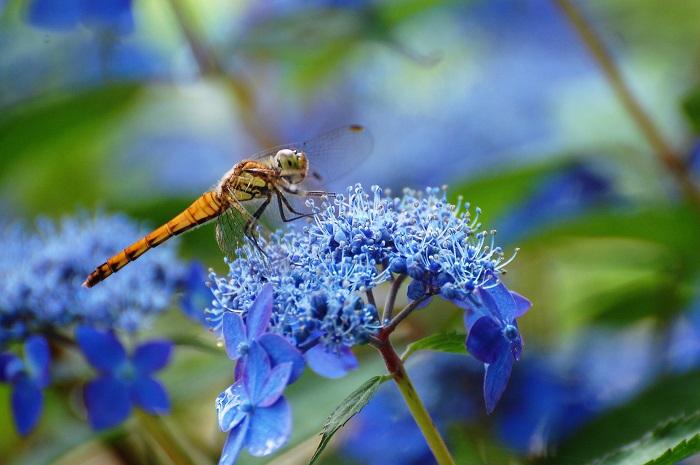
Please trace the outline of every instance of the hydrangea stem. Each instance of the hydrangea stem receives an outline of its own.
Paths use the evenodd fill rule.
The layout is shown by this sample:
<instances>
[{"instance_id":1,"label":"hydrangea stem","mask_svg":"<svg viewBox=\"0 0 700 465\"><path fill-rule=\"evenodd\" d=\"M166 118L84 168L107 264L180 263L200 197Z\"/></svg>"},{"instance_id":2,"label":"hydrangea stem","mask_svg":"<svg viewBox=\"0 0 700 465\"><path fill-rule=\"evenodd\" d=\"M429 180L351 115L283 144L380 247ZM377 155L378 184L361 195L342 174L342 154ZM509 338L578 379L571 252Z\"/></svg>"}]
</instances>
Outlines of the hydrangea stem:
<instances>
[{"instance_id":1,"label":"hydrangea stem","mask_svg":"<svg viewBox=\"0 0 700 465\"><path fill-rule=\"evenodd\" d=\"M600 67L617 96L652 148L661 162L674 177L688 199L695 204L696 208L700 208L700 194L681 158L666 141L660 131L631 91L611 55L572 1L568 0L556 0L556 2L574 27Z\"/></svg>"},{"instance_id":2,"label":"hydrangea stem","mask_svg":"<svg viewBox=\"0 0 700 465\"><path fill-rule=\"evenodd\" d=\"M388 339L388 333L373 340L372 344L380 351L387 367L393 378L399 388L412 415L424 436L431 450L439 465L454 465L455 463L444 442L411 381L406 371L400 358L391 344Z\"/></svg>"}]
</instances>

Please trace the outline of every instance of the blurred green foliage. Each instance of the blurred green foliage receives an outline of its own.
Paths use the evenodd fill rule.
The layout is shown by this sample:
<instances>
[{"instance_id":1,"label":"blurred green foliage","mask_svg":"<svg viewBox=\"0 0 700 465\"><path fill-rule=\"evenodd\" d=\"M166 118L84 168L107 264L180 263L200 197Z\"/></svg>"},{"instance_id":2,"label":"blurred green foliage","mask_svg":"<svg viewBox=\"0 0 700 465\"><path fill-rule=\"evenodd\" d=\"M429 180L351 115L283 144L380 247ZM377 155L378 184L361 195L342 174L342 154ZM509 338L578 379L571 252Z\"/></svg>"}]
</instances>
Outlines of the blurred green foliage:
<instances>
[{"instance_id":1,"label":"blurred green foliage","mask_svg":"<svg viewBox=\"0 0 700 465\"><path fill-rule=\"evenodd\" d=\"M535 223L529 235L507 237L506 249L521 248L506 277L509 287L528 297L535 307L521 322L526 354L563 351L565 344L601 327L624 334L640 325L652 326L653 343L666 349L673 341L671 325L700 299L700 206L685 198L630 116L625 112L582 42L571 49L557 50L559 35L536 35L548 16L522 10L543 7L541 2L499 2L489 14L479 13L485 2L349 2L347 8L257 7L253 3L187 2L179 21L169 2L133 2L141 22L134 36L108 40L83 28L67 33L42 32L23 23L26 1L7 1L0 19L0 196L3 221L32 221L39 213L57 217L85 206L124 211L155 226L167 221L210 186L190 180L211 175L211 184L237 161L259 149L354 121L371 126L376 138L374 158L358 170L358 180L400 189L402 184L449 183L451 201L458 195L483 210L483 227L491 229L542 184L576 161L603 165L620 202L608 202L550 222ZM179 340L175 361L163 377L176 407L172 415L161 420L135 417L120 429L103 434L92 433L82 421L76 393L62 391L59 366L56 390L48 392L47 408L38 430L25 440L15 436L8 408L0 408L0 457L14 464L85 463L103 458L117 461L108 447L141 447L153 462L215 463L224 437L216 428L213 400L232 380L232 364L202 329L173 310L152 332ZM642 102L698 190L699 161L693 166L691 149L700 130L700 2L628 1L579 3L593 29L610 48L635 96ZM586 463L632 441L669 418L700 409L700 376L697 369L676 374L660 359L653 368L655 376L629 399L597 416L544 457L510 454L491 433L472 427L454 432L457 463ZM295 411L294 437L286 450L268 462L241 456L240 463L305 463L312 455L325 419L348 393L384 368L372 350L361 351L361 369L340 380L325 380L309 372L287 391ZM61 81L55 69L78 72L86 64L61 48L72 45L63 34L75 34L82 47L97 41L98 59L108 59L111 42L152 50L168 72L145 77L133 72ZM459 329L462 312L437 301L432 312L413 315L398 334L398 347L437 331ZM182 256L199 259L208 267L225 269L210 225L182 237ZM198 149L174 153L129 152L149 132L201 139L211 153ZM521 97L532 121L502 110L495 123L480 113L494 97L482 82L504 86L503 95ZM551 71L533 66L551 53L583 61L588 72L561 75L551 86L545 82ZM156 420L171 437L139 442ZM333 440L318 463L341 463ZM484 81L445 80L459 69L470 78L483 72ZM537 53L519 56L517 38L534 38L524 47ZM9 390L0 386L0 405L9 406ZM510 140L509 135L532 125L532 132ZM209 69L195 58L199 55L217 64ZM481 105L468 114L457 111L472 104ZM480 98L459 100L470 89ZM126 56L128 66L138 68L137 58ZM186 25L201 36L186 37ZM521 30L521 36L506 35L511 28ZM519 69L503 65L521 61ZM31 69L34 62L52 64ZM178 138L173 147L187 146ZM514 80L500 81L509 72ZM195 453L182 444L195 444Z\"/></svg>"}]
</instances>

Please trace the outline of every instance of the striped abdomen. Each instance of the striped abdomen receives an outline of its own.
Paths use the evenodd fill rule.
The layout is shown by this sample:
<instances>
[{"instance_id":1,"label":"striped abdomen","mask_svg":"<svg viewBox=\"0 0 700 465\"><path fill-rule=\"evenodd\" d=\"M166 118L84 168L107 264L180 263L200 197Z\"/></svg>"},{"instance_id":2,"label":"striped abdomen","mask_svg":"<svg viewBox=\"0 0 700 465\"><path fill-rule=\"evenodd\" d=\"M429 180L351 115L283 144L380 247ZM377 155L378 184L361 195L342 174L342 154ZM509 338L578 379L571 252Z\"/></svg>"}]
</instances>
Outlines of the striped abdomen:
<instances>
[{"instance_id":1,"label":"striped abdomen","mask_svg":"<svg viewBox=\"0 0 700 465\"><path fill-rule=\"evenodd\" d=\"M121 252L109 258L106 262L99 266L91 273L83 284L84 287L91 287L105 279L142 255L148 250L161 244L172 237L180 234L218 217L227 209L228 205L222 203L219 192L206 192L184 211L168 222L126 248Z\"/></svg>"}]
</instances>

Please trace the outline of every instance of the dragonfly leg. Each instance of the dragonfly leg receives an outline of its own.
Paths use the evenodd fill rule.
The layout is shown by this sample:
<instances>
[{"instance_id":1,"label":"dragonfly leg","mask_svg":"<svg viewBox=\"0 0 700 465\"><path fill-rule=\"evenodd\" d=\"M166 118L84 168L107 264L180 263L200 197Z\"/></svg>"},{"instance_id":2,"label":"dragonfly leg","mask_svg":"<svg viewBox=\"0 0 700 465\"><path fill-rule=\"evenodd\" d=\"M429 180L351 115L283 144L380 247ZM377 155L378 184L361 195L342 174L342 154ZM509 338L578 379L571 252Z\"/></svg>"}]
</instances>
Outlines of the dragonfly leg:
<instances>
[{"instance_id":1,"label":"dragonfly leg","mask_svg":"<svg viewBox=\"0 0 700 465\"><path fill-rule=\"evenodd\" d=\"M282 189L283 190L288 193L302 197L310 196L317 197L326 196L333 197L337 194L333 192L319 191L309 191L299 190L296 185L291 184L288 182L281 182L286 180L282 180L279 184Z\"/></svg>"},{"instance_id":2,"label":"dragonfly leg","mask_svg":"<svg viewBox=\"0 0 700 465\"><path fill-rule=\"evenodd\" d=\"M311 217L316 213L303 213L295 210L284 195L278 190L276 190L276 194L280 215L283 222L290 222L300 218ZM289 212L298 215L288 219L285 215L285 206Z\"/></svg>"},{"instance_id":3,"label":"dragonfly leg","mask_svg":"<svg viewBox=\"0 0 700 465\"><path fill-rule=\"evenodd\" d=\"M252 215L248 215L248 218L243 228L243 232L246 237L250 238L256 248L265 255L265 253L260 246L257 241L256 235L255 235L253 230L257 225L260 217L271 201L271 195L268 195L266 199L260 204L256 210Z\"/></svg>"}]
</instances>

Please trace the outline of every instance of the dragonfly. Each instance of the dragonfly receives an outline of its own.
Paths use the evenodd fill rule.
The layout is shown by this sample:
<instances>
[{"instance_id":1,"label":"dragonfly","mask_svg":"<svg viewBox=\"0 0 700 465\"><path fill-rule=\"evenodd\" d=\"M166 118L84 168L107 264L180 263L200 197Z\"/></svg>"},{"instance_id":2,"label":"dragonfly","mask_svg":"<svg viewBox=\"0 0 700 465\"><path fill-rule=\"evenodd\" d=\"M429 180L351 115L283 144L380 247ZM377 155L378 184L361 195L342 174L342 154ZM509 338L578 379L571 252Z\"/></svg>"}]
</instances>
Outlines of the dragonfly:
<instances>
[{"instance_id":1,"label":"dragonfly","mask_svg":"<svg viewBox=\"0 0 700 465\"><path fill-rule=\"evenodd\" d=\"M261 216L267 211L273 210L269 217L276 221L288 222L313 215L305 205L307 197L332 196L336 194L324 190L325 183L346 174L368 156L372 147L372 138L366 129L357 124L340 128L304 142L287 144L264 150L234 165L210 191L204 193L182 212L169 221L113 256L94 270L83 283L83 287L92 287L118 271L151 249L176 236L216 219L216 236L219 247L229 257L235 256L235 251L242 246L246 237L257 247L256 233Z\"/></svg>"}]
</instances>

